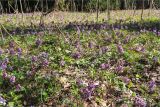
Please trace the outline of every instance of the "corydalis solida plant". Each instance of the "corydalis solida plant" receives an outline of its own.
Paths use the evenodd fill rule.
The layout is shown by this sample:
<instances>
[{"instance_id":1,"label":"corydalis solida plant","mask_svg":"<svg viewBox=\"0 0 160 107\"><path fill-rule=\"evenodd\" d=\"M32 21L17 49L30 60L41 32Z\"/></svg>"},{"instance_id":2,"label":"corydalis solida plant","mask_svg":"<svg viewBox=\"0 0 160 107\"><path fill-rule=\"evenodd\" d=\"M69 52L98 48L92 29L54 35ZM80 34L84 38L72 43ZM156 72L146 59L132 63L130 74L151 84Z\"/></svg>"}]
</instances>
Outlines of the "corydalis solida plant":
<instances>
[{"instance_id":1,"label":"corydalis solida plant","mask_svg":"<svg viewBox=\"0 0 160 107\"><path fill-rule=\"evenodd\" d=\"M42 40L39 38L38 38L35 43L37 47L41 46L42 44Z\"/></svg>"},{"instance_id":2,"label":"corydalis solida plant","mask_svg":"<svg viewBox=\"0 0 160 107\"><path fill-rule=\"evenodd\" d=\"M117 47L118 53L123 54L124 52L124 50L121 44L118 44Z\"/></svg>"}]
</instances>

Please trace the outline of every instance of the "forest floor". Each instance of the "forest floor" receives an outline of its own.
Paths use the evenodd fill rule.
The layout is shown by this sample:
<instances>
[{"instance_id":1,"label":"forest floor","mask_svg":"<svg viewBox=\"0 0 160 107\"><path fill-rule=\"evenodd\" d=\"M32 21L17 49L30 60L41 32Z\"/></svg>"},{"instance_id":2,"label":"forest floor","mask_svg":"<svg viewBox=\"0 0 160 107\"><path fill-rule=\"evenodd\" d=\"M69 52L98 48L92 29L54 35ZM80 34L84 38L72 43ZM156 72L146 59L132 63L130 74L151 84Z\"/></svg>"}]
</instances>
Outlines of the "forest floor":
<instances>
[{"instance_id":1,"label":"forest floor","mask_svg":"<svg viewBox=\"0 0 160 107\"><path fill-rule=\"evenodd\" d=\"M68 106L79 107L154 107L160 107L160 10L144 10L143 19L141 21L141 10L136 10L135 12L132 10L125 10L121 11L111 11L111 20L107 22L107 13L105 12L99 14L99 21L96 20L96 13L61 12L53 12L44 17L44 23L39 25L41 13L10 14L4 14L0 16L0 24L1 28L0 33L0 99L0 105L13 106L56 106L64 107Z\"/></svg>"}]
</instances>

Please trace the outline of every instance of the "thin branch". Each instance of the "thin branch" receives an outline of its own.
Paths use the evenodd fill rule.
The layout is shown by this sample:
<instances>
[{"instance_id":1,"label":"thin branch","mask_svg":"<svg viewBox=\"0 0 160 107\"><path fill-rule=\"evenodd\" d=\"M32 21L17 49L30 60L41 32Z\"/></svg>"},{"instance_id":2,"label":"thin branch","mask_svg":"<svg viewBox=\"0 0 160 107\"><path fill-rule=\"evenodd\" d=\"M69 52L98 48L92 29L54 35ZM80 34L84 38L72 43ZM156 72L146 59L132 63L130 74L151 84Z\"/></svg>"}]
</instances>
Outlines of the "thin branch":
<instances>
[{"instance_id":1,"label":"thin branch","mask_svg":"<svg viewBox=\"0 0 160 107\"><path fill-rule=\"evenodd\" d=\"M20 46L14 39L13 37L2 24L0 22L1 28L2 31L2 27L8 35L12 38L12 41L13 39L15 43L19 46Z\"/></svg>"}]
</instances>

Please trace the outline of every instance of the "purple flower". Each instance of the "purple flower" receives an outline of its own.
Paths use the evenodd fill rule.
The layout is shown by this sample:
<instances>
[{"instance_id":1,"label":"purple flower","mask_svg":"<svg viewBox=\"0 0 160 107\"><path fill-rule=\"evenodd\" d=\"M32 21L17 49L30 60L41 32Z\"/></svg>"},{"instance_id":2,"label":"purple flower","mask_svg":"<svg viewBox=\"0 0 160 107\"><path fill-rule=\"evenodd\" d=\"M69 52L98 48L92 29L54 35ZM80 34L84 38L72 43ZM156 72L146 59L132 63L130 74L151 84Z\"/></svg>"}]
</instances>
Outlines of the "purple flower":
<instances>
[{"instance_id":1,"label":"purple flower","mask_svg":"<svg viewBox=\"0 0 160 107\"><path fill-rule=\"evenodd\" d=\"M77 34L80 35L81 32L79 27L77 26L76 25L77 30Z\"/></svg>"},{"instance_id":2,"label":"purple flower","mask_svg":"<svg viewBox=\"0 0 160 107\"><path fill-rule=\"evenodd\" d=\"M21 55L22 53L22 49L21 48L17 48L18 55Z\"/></svg>"},{"instance_id":3,"label":"purple flower","mask_svg":"<svg viewBox=\"0 0 160 107\"><path fill-rule=\"evenodd\" d=\"M128 77L120 77L123 82L127 84L131 81Z\"/></svg>"},{"instance_id":4,"label":"purple flower","mask_svg":"<svg viewBox=\"0 0 160 107\"><path fill-rule=\"evenodd\" d=\"M9 43L9 47L12 48L14 47L14 41L10 41Z\"/></svg>"},{"instance_id":5,"label":"purple flower","mask_svg":"<svg viewBox=\"0 0 160 107\"><path fill-rule=\"evenodd\" d=\"M8 67L11 72L13 69L13 68L14 67L10 66Z\"/></svg>"},{"instance_id":6,"label":"purple flower","mask_svg":"<svg viewBox=\"0 0 160 107\"><path fill-rule=\"evenodd\" d=\"M106 53L108 51L108 47L103 46L101 49L102 53Z\"/></svg>"},{"instance_id":7,"label":"purple flower","mask_svg":"<svg viewBox=\"0 0 160 107\"><path fill-rule=\"evenodd\" d=\"M46 67L47 65L48 67L49 63L47 59L46 59L42 62L42 66Z\"/></svg>"},{"instance_id":8,"label":"purple flower","mask_svg":"<svg viewBox=\"0 0 160 107\"><path fill-rule=\"evenodd\" d=\"M20 91L21 90L21 86L22 85L18 84L16 86L16 91Z\"/></svg>"},{"instance_id":9,"label":"purple flower","mask_svg":"<svg viewBox=\"0 0 160 107\"><path fill-rule=\"evenodd\" d=\"M117 45L117 49L120 54L123 54L124 53L124 49L123 49L122 45L118 44L120 45Z\"/></svg>"},{"instance_id":10,"label":"purple flower","mask_svg":"<svg viewBox=\"0 0 160 107\"><path fill-rule=\"evenodd\" d=\"M9 58L5 58L4 63L7 63L5 64L9 63Z\"/></svg>"},{"instance_id":11,"label":"purple flower","mask_svg":"<svg viewBox=\"0 0 160 107\"><path fill-rule=\"evenodd\" d=\"M89 84L87 88L89 89L87 90L93 91L96 87L98 85L96 85L92 83L90 84Z\"/></svg>"},{"instance_id":12,"label":"purple flower","mask_svg":"<svg viewBox=\"0 0 160 107\"><path fill-rule=\"evenodd\" d=\"M95 89L99 84L100 83L89 83L88 85L80 90L82 97L82 98L86 100L91 98L92 94L93 94ZM79 81L78 84L80 83L80 85L84 83L81 83L84 81Z\"/></svg>"},{"instance_id":13,"label":"purple flower","mask_svg":"<svg viewBox=\"0 0 160 107\"><path fill-rule=\"evenodd\" d=\"M42 45L42 41L39 37L36 41L35 45L36 43L36 46L40 47L38 46Z\"/></svg>"},{"instance_id":14,"label":"purple flower","mask_svg":"<svg viewBox=\"0 0 160 107\"><path fill-rule=\"evenodd\" d=\"M80 42L78 41L75 42L75 46L77 49L80 45Z\"/></svg>"},{"instance_id":15,"label":"purple flower","mask_svg":"<svg viewBox=\"0 0 160 107\"><path fill-rule=\"evenodd\" d=\"M140 32L145 33L146 31L146 29L141 29Z\"/></svg>"},{"instance_id":16,"label":"purple flower","mask_svg":"<svg viewBox=\"0 0 160 107\"><path fill-rule=\"evenodd\" d=\"M145 50L145 48L141 46L137 46L136 49L136 51L140 52L144 52Z\"/></svg>"},{"instance_id":17,"label":"purple flower","mask_svg":"<svg viewBox=\"0 0 160 107\"><path fill-rule=\"evenodd\" d=\"M145 48L143 46L141 49L141 52L145 52Z\"/></svg>"},{"instance_id":18,"label":"purple flower","mask_svg":"<svg viewBox=\"0 0 160 107\"><path fill-rule=\"evenodd\" d=\"M4 105L5 107L6 103L6 100L4 99L0 96L0 104Z\"/></svg>"},{"instance_id":19,"label":"purple flower","mask_svg":"<svg viewBox=\"0 0 160 107\"><path fill-rule=\"evenodd\" d=\"M107 69L111 66L109 64L103 63L100 65L101 70L102 69Z\"/></svg>"},{"instance_id":20,"label":"purple flower","mask_svg":"<svg viewBox=\"0 0 160 107\"><path fill-rule=\"evenodd\" d=\"M72 55L73 58L78 59L81 57L81 54L78 52L74 53Z\"/></svg>"},{"instance_id":21,"label":"purple flower","mask_svg":"<svg viewBox=\"0 0 160 107\"><path fill-rule=\"evenodd\" d=\"M153 60L155 63L158 62L158 57L154 56L153 59Z\"/></svg>"},{"instance_id":22,"label":"purple flower","mask_svg":"<svg viewBox=\"0 0 160 107\"><path fill-rule=\"evenodd\" d=\"M9 51L11 55L14 55L15 53L14 49L12 47Z\"/></svg>"},{"instance_id":23,"label":"purple flower","mask_svg":"<svg viewBox=\"0 0 160 107\"><path fill-rule=\"evenodd\" d=\"M32 62L36 62L38 60L37 56L32 56L31 60Z\"/></svg>"},{"instance_id":24,"label":"purple flower","mask_svg":"<svg viewBox=\"0 0 160 107\"><path fill-rule=\"evenodd\" d=\"M33 31L29 32L34 35L38 32Z\"/></svg>"},{"instance_id":25,"label":"purple flower","mask_svg":"<svg viewBox=\"0 0 160 107\"><path fill-rule=\"evenodd\" d=\"M153 81L150 81L148 86L149 90L149 92L153 92L156 85L155 81L151 80Z\"/></svg>"},{"instance_id":26,"label":"purple flower","mask_svg":"<svg viewBox=\"0 0 160 107\"><path fill-rule=\"evenodd\" d=\"M63 60L60 61L60 66L64 66L65 65L65 61Z\"/></svg>"},{"instance_id":27,"label":"purple flower","mask_svg":"<svg viewBox=\"0 0 160 107\"><path fill-rule=\"evenodd\" d=\"M32 66L31 69L32 73L36 71L36 67L34 66Z\"/></svg>"},{"instance_id":28,"label":"purple flower","mask_svg":"<svg viewBox=\"0 0 160 107\"><path fill-rule=\"evenodd\" d=\"M3 62L0 67L1 67L2 70L5 70L7 68L7 64Z\"/></svg>"},{"instance_id":29,"label":"purple flower","mask_svg":"<svg viewBox=\"0 0 160 107\"><path fill-rule=\"evenodd\" d=\"M105 63L103 63L100 65L101 69L105 69L106 68Z\"/></svg>"},{"instance_id":30,"label":"purple flower","mask_svg":"<svg viewBox=\"0 0 160 107\"><path fill-rule=\"evenodd\" d=\"M140 97L136 97L134 103L136 107L146 107L147 104L145 100Z\"/></svg>"},{"instance_id":31,"label":"purple flower","mask_svg":"<svg viewBox=\"0 0 160 107\"><path fill-rule=\"evenodd\" d=\"M130 38L130 36L127 36L124 40L124 42L125 44L129 42Z\"/></svg>"},{"instance_id":32,"label":"purple flower","mask_svg":"<svg viewBox=\"0 0 160 107\"><path fill-rule=\"evenodd\" d=\"M119 72L121 72L123 70L123 66L119 65L116 67L116 71Z\"/></svg>"},{"instance_id":33,"label":"purple flower","mask_svg":"<svg viewBox=\"0 0 160 107\"><path fill-rule=\"evenodd\" d=\"M44 52L42 52L41 55L43 58L48 58L48 53Z\"/></svg>"},{"instance_id":34,"label":"purple flower","mask_svg":"<svg viewBox=\"0 0 160 107\"><path fill-rule=\"evenodd\" d=\"M83 88L82 90L81 88L82 98L86 100L91 98L92 94L92 91L88 90L88 88Z\"/></svg>"},{"instance_id":35,"label":"purple flower","mask_svg":"<svg viewBox=\"0 0 160 107\"><path fill-rule=\"evenodd\" d=\"M83 81L80 79L79 78L76 82L76 84L80 86L83 85Z\"/></svg>"},{"instance_id":36,"label":"purple flower","mask_svg":"<svg viewBox=\"0 0 160 107\"><path fill-rule=\"evenodd\" d=\"M12 33L14 36L16 32L14 31Z\"/></svg>"},{"instance_id":37,"label":"purple flower","mask_svg":"<svg viewBox=\"0 0 160 107\"><path fill-rule=\"evenodd\" d=\"M94 93L94 89L98 86L95 82L95 85L94 83L90 83L89 85L88 83L88 86L82 89L81 90L82 98L86 100L91 98L92 94Z\"/></svg>"},{"instance_id":38,"label":"purple flower","mask_svg":"<svg viewBox=\"0 0 160 107\"><path fill-rule=\"evenodd\" d=\"M2 76L4 79L8 77L8 74L5 72L3 72Z\"/></svg>"},{"instance_id":39,"label":"purple flower","mask_svg":"<svg viewBox=\"0 0 160 107\"><path fill-rule=\"evenodd\" d=\"M95 44L93 41L90 41L88 45L89 48L93 48Z\"/></svg>"},{"instance_id":40,"label":"purple flower","mask_svg":"<svg viewBox=\"0 0 160 107\"><path fill-rule=\"evenodd\" d=\"M120 32L116 32L116 36L119 36L120 34Z\"/></svg>"},{"instance_id":41,"label":"purple flower","mask_svg":"<svg viewBox=\"0 0 160 107\"><path fill-rule=\"evenodd\" d=\"M10 83L13 84L15 83L16 77L15 76L11 76L10 79Z\"/></svg>"},{"instance_id":42,"label":"purple flower","mask_svg":"<svg viewBox=\"0 0 160 107\"><path fill-rule=\"evenodd\" d=\"M154 31L152 32L157 33L157 29L156 28L152 30Z\"/></svg>"}]
</instances>

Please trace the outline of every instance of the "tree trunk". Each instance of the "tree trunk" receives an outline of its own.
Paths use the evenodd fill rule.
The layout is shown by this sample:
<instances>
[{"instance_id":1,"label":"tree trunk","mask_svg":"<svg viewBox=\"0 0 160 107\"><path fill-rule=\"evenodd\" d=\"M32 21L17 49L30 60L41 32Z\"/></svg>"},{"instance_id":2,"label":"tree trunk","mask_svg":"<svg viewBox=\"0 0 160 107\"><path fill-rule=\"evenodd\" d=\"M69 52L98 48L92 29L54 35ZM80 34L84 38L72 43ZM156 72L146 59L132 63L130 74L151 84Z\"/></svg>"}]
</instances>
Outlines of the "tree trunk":
<instances>
[{"instance_id":1,"label":"tree trunk","mask_svg":"<svg viewBox=\"0 0 160 107\"><path fill-rule=\"evenodd\" d=\"M22 16L22 23L24 26L24 15L23 11L22 0L20 0L20 5Z\"/></svg>"},{"instance_id":2,"label":"tree trunk","mask_svg":"<svg viewBox=\"0 0 160 107\"><path fill-rule=\"evenodd\" d=\"M82 4L81 9L83 13L83 2L85 1L82 0Z\"/></svg>"},{"instance_id":3,"label":"tree trunk","mask_svg":"<svg viewBox=\"0 0 160 107\"><path fill-rule=\"evenodd\" d=\"M44 14L43 7L44 9L43 4L43 0L41 0L41 14L40 21L40 25L42 25L43 27L44 23L44 18L43 20L44 16Z\"/></svg>"},{"instance_id":4,"label":"tree trunk","mask_svg":"<svg viewBox=\"0 0 160 107\"><path fill-rule=\"evenodd\" d=\"M120 9L125 9L125 0L121 0L120 2L121 4Z\"/></svg>"},{"instance_id":5,"label":"tree trunk","mask_svg":"<svg viewBox=\"0 0 160 107\"><path fill-rule=\"evenodd\" d=\"M127 0L124 0L125 8L126 9L128 9L127 2Z\"/></svg>"},{"instance_id":6,"label":"tree trunk","mask_svg":"<svg viewBox=\"0 0 160 107\"><path fill-rule=\"evenodd\" d=\"M141 16L141 20L143 20L143 16L144 6L144 0L142 0L142 9Z\"/></svg>"},{"instance_id":7,"label":"tree trunk","mask_svg":"<svg viewBox=\"0 0 160 107\"><path fill-rule=\"evenodd\" d=\"M107 12L108 22L110 19L110 0L107 0Z\"/></svg>"},{"instance_id":8,"label":"tree trunk","mask_svg":"<svg viewBox=\"0 0 160 107\"><path fill-rule=\"evenodd\" d=\"M133 1L132 6L133 11L134 9L133 16L134 17L136 12L136 8L135 1Z\"/></svg>"},{"instance_id":9,"label":"tree trunk","mask_svg":"<svg viewBox=\"0 0 160 107\"><path fill-rule=\"evenodd\" d=\"M0 14L3 14L3 6L1 2L0 3Z\"/></svg>"},{"instance_id":10,"label":"tree trunk","mask_svg":"<svg viewBox=\"0 0 160 107\"><path fill-rule=\"evenodd\" d=\"M8 5L9 13L11 13L10 4L9 6L9 2L8 0Z\"/></svg>"},{"instance_id":11,"label":"tree trunk","mask_svg":"<svg viewBox=\"0 0 160 107\"><path fill-rule=\"evenodd\" d=\"M148 16L149 16L153 7L153 0L150 0L149 6L150 4L149 11Z\"/></svg>"},{"instance_id":12,"label":"tree trunk","mask_svg":"<svg viewBox=\"0 0 160 107\"><path fill-rule=\"evenodd\" d=\"M98 23L99 13L99 0L97 0L97 21Z\"/></svg>"},{"instance_id":13,"label":"tree trunk","mask_svg":"<svg viewBox=\"0 0 160 107\"><path fill-rule=\"evenodd\" d=\"M54 5L54 9L57 10L58 10L58 8L59 0L55 0Z\"/></svg>"},{"instance_id":14,"label":"tree trunk","mask_svg":"<svg viewBox=\"0 0 160 107\"><path fill-rule=\"evenodd\" d=\"M46 11L48 11L48 1L46 0Z\"/></svg>"}]
</instances>

